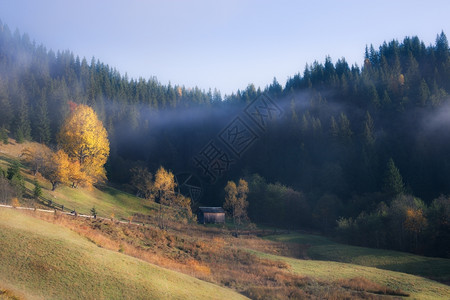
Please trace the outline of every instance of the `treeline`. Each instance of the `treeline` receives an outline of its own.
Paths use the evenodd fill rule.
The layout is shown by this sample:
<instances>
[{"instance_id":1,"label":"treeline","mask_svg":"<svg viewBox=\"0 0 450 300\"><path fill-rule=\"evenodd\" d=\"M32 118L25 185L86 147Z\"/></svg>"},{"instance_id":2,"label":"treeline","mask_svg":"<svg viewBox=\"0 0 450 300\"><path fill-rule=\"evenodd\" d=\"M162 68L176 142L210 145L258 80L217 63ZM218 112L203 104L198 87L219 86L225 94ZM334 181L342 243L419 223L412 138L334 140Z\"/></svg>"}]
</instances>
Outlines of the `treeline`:
<instances>
[{"instance_id":1,"label":"treeline","mask_svg":"<svg viewBox=\"0 0 450 300\"><path fill-rule=\"evenodd\" d=\"M0 23L0 104L2 108L0 112L0 127L10 132L12 136L21 141L30 139L45 143L56 143L56 134L69 111L69 101L88 105L94 108L99 117L107 127L109 134L114 133L114 125L120 122L127 122L133 130L149 121L140 117L139 105L155 110L183 108L199 105L203 106L222 101L222 97L217 90L205 92L196 87L188 90L183 86L162 85L156 78L144 79L129 79L127 75L122 75L115 69L92 58L89 63L85 57L81 59L68 50L55 52L31 41L27 34L21 35L19 31L11 32L7 25Z\"/></svg>"},{"instance_id":2,"label":"treeline","mask_svg":"<svg viewBox=\"0 0 450 300\"><path fill-rule=\"evenodd\" d=\"M279 183L269 183L258 174L253 174L247 177L249 183L248 208L250 219L257 223L269 224L291 229L302 228L310 228L319 229L326 234L335 236L339 241L354 245L412 252L418 254L445 257L450 257L450 196L441 196L435 199L428 205L420 199L402 192L395 194L382 192L361 196L354 195L347 202L342 200L334 194L324 194L317 200L308 195Z\"/></svg>"},{"instance_id":3,"label":"treeline","mask_svg":"<svg viewBox=\"0 0 450 300\"><path fill-rule=\"evenodd\" d=\"M450 257L450 198L442 196L437 198L428 206L421 200L409 195L400 195L392 200L389 205L383 202L379 203L377 208L371 212L361 212L355 219L351 218L339 218L336 232L339 239L347 243L363 246L378 248L388 248L403 251L408 251L420 254L433 255L444 257Z\"/></svg>"},{"instance_id":4,"label":"treeline","mask_svg":"<svg viewBox=\"0 0 450 300\"><path fill-rule=\"evenodd\" d=\"M379 48L367 46L363 64L350 66L343 57L334 63L328 56L323 63L315 62L282 85L276 79L261 91L251 84L245 89L224 97L219 92L161 84L155 79L131 79L97 60L80 59L68 51L54 52L32 42L27 35L11 32L6 25L0 25L0 126L3 138L6 133L20 141L30 139L52 145L69 110L69 101L86 104L94 109L107 130L111 145L111 154L106 165L108 180L124 185L130 184L131 169L141 165L154 172L162 165L175 172L189 172L199 176L203 183L202 205L221 205L224 198L223 189L229 179L245 178L249 183L249 216L256 222L297 228L310 227L332 232L341 217L354 222L363 212L368 215L374 214L383 202L388 208L399 195L412 195L421 199L426 207L421 211L429 224L434 223L428 212L435 198L450 194L450 141L448 102L450 90L450 51L445 33L438 34L435 44L426 46L417 36L382 44ZM215 140L236 116L243 116L246 106L263 93L267 94L283 111L282 117L262 130L252 128L259 135L241 156L232 158L229 168L222 170L213 185L193 160L209 142ZM387 241L379 247L391 244Z\"/></svg>"}]
</instances>

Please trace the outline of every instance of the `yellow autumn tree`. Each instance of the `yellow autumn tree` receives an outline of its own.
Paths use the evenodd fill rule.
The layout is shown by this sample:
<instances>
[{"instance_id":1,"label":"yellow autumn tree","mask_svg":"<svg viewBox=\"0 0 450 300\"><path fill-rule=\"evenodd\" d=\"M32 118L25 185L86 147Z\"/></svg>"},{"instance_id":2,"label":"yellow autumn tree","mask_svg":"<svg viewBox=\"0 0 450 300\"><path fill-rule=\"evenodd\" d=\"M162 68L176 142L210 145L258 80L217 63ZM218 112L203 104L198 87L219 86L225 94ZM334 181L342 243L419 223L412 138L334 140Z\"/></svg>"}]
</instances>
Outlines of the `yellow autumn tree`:
<instances>
[{"instance_id":1,"label":"yellow autumn tree","mask_svg":"<svg viewBox=\"0 0 450 300\"><path fill-rule=\"evenodd\" d=\"M81 169L81 166L78 160L71 160L69 164L68 176L68 180L73 188L77 188L80 185L87 185L91 184L90 179Z\"/></svg>"},{"instance_id":2,"label":"yellow autumn tree","mask_svg":"<svg viewBox=\"0 0 450 300\"><path fill-rule=\"evenodd\" d=\"M52 185L52 191L54 191L58 185L68 183L69 179L69 171L70 161L68 156L62 149L51 155L50 159L46 161L42 170L42 175L48 180L49 180Z\"/></svg>"},{"instance_id":3,"label":"yellow autumn tree","mask_svg":"<svg viewBox=\"0 0 450 300\"><path fill-rule=\"evenodd\" d=\"M232 216L235 224L241 224L242 220L248 220L247 213L248 202L246 201L248 192L249 192L248 183L244 179L240 179L237 186L233 181L228 181L228 182L225 188L225 198L224 207Z\"/></svg>"},{"instance_id":4,"label":"yellow autumn tree","mask_svg":"<svg viewBox=\"0 0 450 300\"><path fill-rule=\"evenodd\" d=\"M159 201L159 208L158 219L159 227L162 229L166 227L165 222L165 210L164 206L170 206L172 201L175 197L175 189L176 185L173 173L166 170L161 166L156 172L154 181L152 189L152 198Z\"/></svg>"},{"instance_id":5,"label":"yellow autumn tree","mask_svg":"<svg viewBox=\"0 0 450 300\"><path fill-rule=\"evenodd\" d=\"M107 132L102 123L97 116L93 109L86 105L81 104L79 105L72 105L72 111L66 120L65 120L59 133L58 140L60 146L68 155L71 160L79 163L81 171L87 179L85 182L89 184L95 184L96 182L106 180L106 173L104 167L110 152L109 142Z\"/></svg>"},{"instance_id":6,"label":"yellow autumn tree","mask_svg":"<svg viewBox=\"0 0 450 300\"><path fill-rule=\"evenodd\" d=\"M174 191L176 186L174 175L172 172L165 170L162 166L156 171L155 178L153 186L153 192L155 198L159 199L159 202L165 205L169 205L170 201L174 197L175 193Z\"/></svg>"}]
</instances>

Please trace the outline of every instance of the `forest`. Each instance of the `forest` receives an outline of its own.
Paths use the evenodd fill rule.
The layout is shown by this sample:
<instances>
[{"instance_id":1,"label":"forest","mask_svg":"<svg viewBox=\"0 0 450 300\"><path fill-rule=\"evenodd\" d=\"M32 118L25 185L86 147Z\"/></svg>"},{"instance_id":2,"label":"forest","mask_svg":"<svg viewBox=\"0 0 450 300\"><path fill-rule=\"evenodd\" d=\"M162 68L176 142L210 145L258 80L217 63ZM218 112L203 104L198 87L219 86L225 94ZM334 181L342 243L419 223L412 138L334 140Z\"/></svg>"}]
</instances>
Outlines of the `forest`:
<instances>
[{"instance_id":1,"label":"forest","mask_svg":"<svg viewBox=\"0 0 450 300\"><path fill-rule=\"evenodd\" d=\"M243 178L248 182L248 212L250 220L257 224L294 229L318 230L352 244L409 251L422 254L450 257L450 101L450 48L444 32L438 34L434 45L426 45L416 36L383 43L378 49L371 45L365 47L362 65L349 65L343 57L334 62L327 56L323 63L315 61L281 84L275 79L262 90L251 84L244 90L222 96L220 91L161 84L156 78L130 78L97 59L80 58L68 50L55 52L37 44L26 34L10 30L7 25L0 22L0 136L5 143L10 136L20 143L27 140L39 142L55 149L57 142L57 135L70 111L70 102L91 106L107 130L110 144L110 155L106 164L108 182L125 190L136 192L131 181L133 168L144 167L154 174L161 165L178 175L190 174L201 191L200 197L193 200L193 212L200 205L221 206L225 196L224 187L228 181Z\"/></svg>"}]
</instances>

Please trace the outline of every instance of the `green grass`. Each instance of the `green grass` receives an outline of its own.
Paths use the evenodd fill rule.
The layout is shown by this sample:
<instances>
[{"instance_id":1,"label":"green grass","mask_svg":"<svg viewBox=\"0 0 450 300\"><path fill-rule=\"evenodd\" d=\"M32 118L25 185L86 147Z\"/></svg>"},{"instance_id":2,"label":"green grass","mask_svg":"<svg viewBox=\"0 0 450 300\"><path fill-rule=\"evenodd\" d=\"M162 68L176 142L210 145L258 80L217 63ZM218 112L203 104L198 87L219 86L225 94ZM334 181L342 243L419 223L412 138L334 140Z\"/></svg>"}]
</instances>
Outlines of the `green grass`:
<instances>
[{"instance_id":1,"label":"green grass","mask_svg":"<svg viewBox=\"0 0 450 300\"><path fill-rule=\"evenodd\" d=\"M365 266L417 275L433 279L444 282L450 282L450 259L426 257L402 252L353 246L337 243L332 241L327 238L322 236L295 233L291 234L265 237L268 239L283 242L288 242L312 245L308 250L308 255L311 259L320 260L342 262Z\"/></svg>"},{"instance_id":2,"label":"green grass","mask_svg":"<svg viewBox=\"0 0 450 300\"><path fill-rule=\"evenodd\" d=\"M325 281L336 281L340 279L347 279L359 277L363 277L376 283L384 285L394 290L399 289L410 294L411 298L416 299L450 299L450 287L446 285L421 277L403 273L345 263L325 261L307 260L303 260L268 254L252 250L251 252L254 253L260 257L276 261L282 261L288 263L291 267L294 273Z\"/></svg>"},{"instance_id":3,"label":"green grass","mask_svg":"<svg viewBox=\"0 0 450 300\"><path fill-rule=\"evenodd\" d=\"M116 219L126 219L136 213L150 214L159 207L151 201L140 198L133 195L116 189L106 185L102 185L97 188L85 189L87 188L79 188L75 189L68 186L62 185L58 186L55 191L51 191L51 184L46 180L41 177L37 179L42 188L43 196L47 199L51 200L70 209L74 209L78 212L84 214L90 214L90 211L94 206L99 216L106 217L110 217L113 212ZM5 172L12 162L18 158L8 153L0 152L0 166ZM30 173L26 166L21 170L25 180L25 187L31 192L34 188L33 182L34 178ZM19 151L14 148L9 151Z\"/></svg>"},{"instance_id":4,"label":"green grass","mask_svg":"<svg viewBox=\"0 0 450 300\"><path fill-rule=\"evenodd\" d=\"M158 208L157 204L148 200L146 200L108 186L102 186L99 188L86 189L80 188L75 189L67 186L60 186L53 192L44 184L43 193L45 198L53 200L60 204L62 204L71 209L75 209L79 213L89 214L92 207L95 207L99 215L105 217L110 217L113 212L116 218L124 219L136 213L149 214Z\"/></svg>"},{"instance_id":5,"label":"green grass","mask_svg":"<svg viewBox=\"0 0 450 300\"><path fill-rule=\"evenodd\" d=\"M0 209L0 282L15 291L19 291L27 298L64 299L243 299L244 297L230 290L194 278L183 274L161 268L134 258L115 252L100 248L74 232L67 229L32 217L22 212L11 209Z\"/></svg>"}]
</instances>

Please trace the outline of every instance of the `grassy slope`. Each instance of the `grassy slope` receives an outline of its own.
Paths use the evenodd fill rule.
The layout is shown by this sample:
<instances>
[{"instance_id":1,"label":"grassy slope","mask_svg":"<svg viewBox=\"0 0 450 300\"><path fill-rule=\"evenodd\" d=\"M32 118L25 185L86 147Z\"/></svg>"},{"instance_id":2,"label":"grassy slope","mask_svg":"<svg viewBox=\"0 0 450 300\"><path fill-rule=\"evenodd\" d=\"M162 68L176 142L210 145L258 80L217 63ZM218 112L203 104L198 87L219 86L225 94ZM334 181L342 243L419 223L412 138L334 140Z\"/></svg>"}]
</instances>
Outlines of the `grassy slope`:
<instances>
[{"instance_id":1,"label":"grassy slope","mask_svg":"<svg viewBox=\"0 0 450 300\"><path fill-rule=\"evenodd\" d=\"M408 274L397 272L377 269L375 268L344 263L325 261L303 260L268 254L260 252L252 251L261 257L273 260L277 260L286 262L292 267L292 271L298 274L326 281L338 281L339 279L348 278L363 277L379 284L382 284L394 290L399 289L410 294L411 298L416 299L450 299L450 287L425 278Z\"/></svg>"},{"instance_id":2,"label":"grassy slope","mask_svg":"<svg viewBox=\"0 0 450 300\"><path fill-rule=\"evenodd\" d=\"M122 254L97 247L86 239L67 229L34 218L18 211L7 209L0 209L0 282L15 290L21 291L27 298L66 299L141 299L145 298L162 299L202 299L240 299L244 297L230 290L198 280L192 277L155 266Z\"/></svg>"},{"instance_id":3,"label":"grassy slope","mask_svg":"<svg viewBox=\"0 0 450 300\"><path fill-rule=\"evenodd\" d=\"M85 189L82 188L74 189L67 186L59 186L55 191L51 191L51 184L41 177L37 177L38 181L42 187L43 195L46 198L52 200L69 208L77 210L80 213L89 214L92 207L95 207L99 215L105 217L110 217L114 212L115 218L124 219L136 213L149 214L159 207L154 203L108 186L104 186L99 188ZM16 144L10 139L13 144L4 145L0 142L0 167L5 171L13 160L18 160L18 157L24 148L35 145L37 143L28 142L21 144ZM25 178L25 185L31 191L34 187L32 183L34 178L26 168L21 171Z\"/></svg>"},{"instance_id":4,"label":"grassy slope","mask_svg":"<svg viewBox=\"0 0 450 300\"><path fill-rule=\"evenodd\" d=\"M412 274L426 277L445 282L450 282L450 259L426 257L402 252L353 246L336 243L325 237L315 235L299 234L290 234L286 235L271 236L267 239L283 242L292 242L302 244L308 244L312 246L308 249L308 255L311 259L333 261L349 263L366 266Z\"/></svg>"},{"instance_id":5,"label":"grassy slope","mask_svg":"<svg viewBox=\"0 0 450 300\"><path fill-rule=\"evenodd\" d=\"M285 242L293 242L312 245L307 254L314 259L352 263L357 265L318 261L299 260L256 252L261 256L275 260L283 260L290 264L294 272L326 281L332 281L344 278L365 277L375 282L386 285L394 289L399 288L410 293L416 297L433 299L438 298L448 298L449 292L448 286L438 284L432 281L410 275L358 266L359 265L399 271L435 278L441 280L448 280L449 267L448 260L444 263L439 259L427 258L403 253L349 246L334 243L324 237L298 234L269 237L272 239ZM94 205L101 216L110 216L113 212L117 218L125 218L136 212L147 214L156 208L153 203L145 204L143 200L118 190L108 187L90 190L82 189L75 189L61 186L54 192L50 192L50 184L41 178L40 182L43 187L44 196L68 207L77 209L80 213L87 213ZM104 273L121 272L127 268L122 265L106 269L104 255L95 254L95 256L89 255L88 262L93 265L102 264L93 270L89 267L79 266L72 270L73 274L67 282L58 276L54 277L61 281L59 289L62 290L72 282L81 281L86 282L90 290L104 298L110 298L123 292L123 290L117 291L118 282L132 279L125 275L120 280L106 279L96 286L90 285L92 278L101 278ZM79 243L80 237L69 231L73 236L65 238L66 232L58 238L63 239L64 243L58 242L57 247L39 243L43 236L36 237L28 231L26 239L30 239L28 249L36 249L42 253L50 252L50 258L56 253L50 249L56 249L71 259L70 267L76 266L77 256L81 255L79 247L67 248L66 240L70 240L74 243ZM38 256L37 265L31 269L39 275L43 270L46 277L53 273L43 267L47 262L46 255ZM33 291L32 287L25 285L21 280L13 282L14 286L7 286L8 290ZM6 166L12 157L17 157L10 151L0 151L0 165ZM32 189L32 176L26 175L28 180L27 187ZM84 243L83 248L88 246L100 250L81 238ZM54 258L51 262L56 262L60 265L67 264ZM0 237L2 234L2 216L0 214ZM15 228L18 234L23 234L23 228ZM142 283L145 279L137 275L136 280ZM85 296L78 290L75 298ZM113 294L103 294L111 288ZM60 229L52 228L52 235ZM0 274L9 274L1 269L0 265ZM155 295L163 296L160 289ZM12 244L16 238L10 237ZM133 266L133 271L139 268ZM13 150L17 152L17 145ZM212 295L219 295L215 291ZM91 249L87 252L93 253ZM155 276L161 278L160 274Z\"/></svg>"},{"instance_id":6,"label":"grassy slope","mask_svg":"<svg viewBox=\"0 0 450 300\"><path fill-rule=\"evenodd\" d=\"M45 184L43 191L43 196L48 199L53 199L57 202L64 205L70 209L74 209L82 213L89 214L91 208L95 206L96 210L100 216L109 217L114 213L115 217L124 219L136 213L149 214L158 207L155 203L139 198L127 193L108 186L101 187L100 189L96 188L89 189L74 189L67 186L60 186L53 192Z\"/></svg>"}]
</instances>

